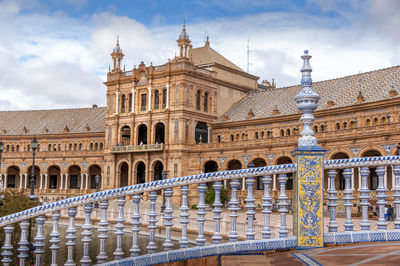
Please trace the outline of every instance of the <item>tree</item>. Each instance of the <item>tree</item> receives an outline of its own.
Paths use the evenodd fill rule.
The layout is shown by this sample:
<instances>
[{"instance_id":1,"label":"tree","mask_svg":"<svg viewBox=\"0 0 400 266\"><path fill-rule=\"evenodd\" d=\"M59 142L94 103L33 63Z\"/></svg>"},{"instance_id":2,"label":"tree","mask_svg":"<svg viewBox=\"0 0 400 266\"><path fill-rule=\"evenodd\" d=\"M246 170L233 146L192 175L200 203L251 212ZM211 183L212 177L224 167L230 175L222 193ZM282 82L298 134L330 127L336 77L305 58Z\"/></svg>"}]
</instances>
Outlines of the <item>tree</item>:
<instances>
[{"instance_id":1,"label":"tree","mask_svg":"<svg viewBox=\"0 0 400 266\"><path fill-rule=\"evenodd\" d=\"M207 188L205 196L205 203L211 206L214 203L215 199L215 193L212 183L207 183ZM221 203L224 204L228 201L228 194L226 189L224 185L221 190L220 195Z\"/></svg>"},{"instance_id":2,"label":"tree","mask_svg":"<svg viewBox=\"0 0 400 266\"><path fill-rule=\"evenodd\" d=\"M39 205L39 201L31 201L28 196L20 192L1 192L1 194L4 198L3 199L3 204L0 208L0 217L19 212ZM18 263L17 253L18 243L20 239L20 230L19 223L14 223L14 229L12 235L11 240L13 247L13 251L14 255L12 257L13 261L12 265L17 265ZM5 236L4 230L0 230L0 242L1 248L4 244Z\"/></svg>"}]
</instances>

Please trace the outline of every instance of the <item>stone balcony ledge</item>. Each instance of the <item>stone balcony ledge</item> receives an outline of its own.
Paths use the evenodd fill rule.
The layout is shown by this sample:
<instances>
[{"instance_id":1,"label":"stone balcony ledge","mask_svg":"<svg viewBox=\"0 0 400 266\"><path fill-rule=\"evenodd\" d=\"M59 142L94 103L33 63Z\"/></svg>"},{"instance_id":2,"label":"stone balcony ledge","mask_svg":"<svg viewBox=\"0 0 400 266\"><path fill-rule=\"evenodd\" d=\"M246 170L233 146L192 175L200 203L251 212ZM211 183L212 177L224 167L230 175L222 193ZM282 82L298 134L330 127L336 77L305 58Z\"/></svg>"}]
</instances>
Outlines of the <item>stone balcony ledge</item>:
<instances>
[{"instance_id":1,"label":"stone balcony ledge","mask_svg":"<svg viewBox=\"0 0 400 266\"><path fill-rule=\"evenodd\" d=\"M119 146L115 146L111 148L112 153L119 153L136 152L140 152L147 151L145 152L154 151L162 151L164 148L164 144L145 144L143 145L137 145Z\"/></svg>"}]
</instances>

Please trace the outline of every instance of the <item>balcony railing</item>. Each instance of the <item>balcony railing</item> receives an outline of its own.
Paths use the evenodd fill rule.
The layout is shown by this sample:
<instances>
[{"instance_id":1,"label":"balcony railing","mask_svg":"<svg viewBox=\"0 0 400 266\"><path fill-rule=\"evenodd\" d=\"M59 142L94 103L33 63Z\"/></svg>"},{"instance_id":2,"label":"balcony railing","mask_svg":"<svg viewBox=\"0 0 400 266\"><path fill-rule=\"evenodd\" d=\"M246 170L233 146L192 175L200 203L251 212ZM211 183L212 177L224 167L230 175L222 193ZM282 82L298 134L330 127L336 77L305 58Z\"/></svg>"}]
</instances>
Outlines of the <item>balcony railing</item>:
<instances>
[{"instance_id":1,"label":"balcony railing","mask_svg":"<svg viewBox=\"0 0 400 266\"><path fill-rule=\"evenodd\" d=\"M117 153L133 152L152 151L160 151L164 149L164 144L146 144L144 145L132 145L124 146L112 147L112 152Z\"/></svg>"}]
</instances>

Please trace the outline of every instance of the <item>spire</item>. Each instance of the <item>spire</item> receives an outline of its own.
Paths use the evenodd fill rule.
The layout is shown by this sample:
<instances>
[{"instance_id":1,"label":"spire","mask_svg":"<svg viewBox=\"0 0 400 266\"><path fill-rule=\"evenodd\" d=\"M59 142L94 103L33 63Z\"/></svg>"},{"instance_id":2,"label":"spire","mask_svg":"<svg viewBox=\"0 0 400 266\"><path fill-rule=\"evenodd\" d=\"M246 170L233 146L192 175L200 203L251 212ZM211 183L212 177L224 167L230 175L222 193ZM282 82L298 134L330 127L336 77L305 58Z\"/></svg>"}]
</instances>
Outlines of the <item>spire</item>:
<instances>
[{"instance_id":1,"label":"spire","mask_svg":"<svg viewBox=\"0 0 400 266\"><path fill-rule=\"evenodd\" d=\"M207 34L206 39L205 46L209 47L210 46L209 37Z\"/></svg>"},{"instance_id":2,"label":"spire","mask_svg":"<svg viewBox=\"0 0 400 266\"><path fill-rule=\"evenodd\" d=\"M179 34L179 39L189 39L189 36L186 31L185 23L185 19L184 17L184 21L182 30L180 36Z\"/></svg>"},{"instance_id":3,"label":"spire","mask_svg":"<svg viewBox=\"0 0 400 266\"><path fill-rule=\"evenodd\" d=\"M114 47L113 52L120 53L122 53L122 49L120 48L119 39L119 35L117 35L117 40L115 48Z\"/></svg>"},{"instance_id":4,"label":"spire","mask_svg":"<svg viewBox=\"0 0 400 266\"><path fill-rule=\"evenodd\" d=\"M311 75L312 69L309 60L311 59L311 55L308 54L308 50L304 50L304 55L300 57L303 59L303 65L301 70L302 74L301 82L302 88L301 92L295 96L295 100L297 104L299 110L302 111L302 115L300 119L304 126L303 130L301 133L302 137L299 138L298 142L298 146L301 147L317 146L317 140L314 136L313 137L314 133L311 126L314 120L313 111L317 108L317 104L319 100L320 96L312 90L312 80Z\"/></svg>"}]
</instances>

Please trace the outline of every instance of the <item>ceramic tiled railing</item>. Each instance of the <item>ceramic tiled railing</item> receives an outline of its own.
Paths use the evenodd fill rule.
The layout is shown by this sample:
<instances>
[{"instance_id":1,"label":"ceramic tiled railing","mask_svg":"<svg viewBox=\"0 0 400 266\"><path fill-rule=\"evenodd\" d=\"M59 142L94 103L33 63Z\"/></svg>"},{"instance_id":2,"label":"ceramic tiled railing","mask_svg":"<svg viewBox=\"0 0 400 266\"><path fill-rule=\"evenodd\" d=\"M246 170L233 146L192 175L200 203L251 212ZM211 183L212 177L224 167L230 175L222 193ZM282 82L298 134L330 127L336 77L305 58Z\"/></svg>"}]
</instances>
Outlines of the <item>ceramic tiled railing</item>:
<instances>
[{"instance_id":1,"label":"ceramic tiled railing","mask_svg":"<svg viewBox=\"0 0 400 266\"><path fill-rule=\"evenodd\" d=\"M0 225L5 233L1 262L5 265L11 265L14 254L18 254L20 265L25 265L30 249L27 237L30 218L35 218L37 232L34 238L34 254L37 266L43 264L43 254L45 245L50 245L53 265L57 265L61 240L58 226L61 214L67 212L69 221L66 238L67 253L64 259L65 265L74 265L79 262L83 265L106 263L110 265L147 265L207 256L254 251L296 247L296 238L286 225L289 201L286 191L287 174L295 171L296 164L287 164L201 174L168 179L103 191L67 199L40 206L0 218ZM386 190L384 185L385 167L392 166L394 177L394 197L395 213L400 214L400 156L326 160L323 167L328 170L329 190L328 203L329 221L324 237L324 243L335 243L400 240L400 215L395 215L394 230L387 230L387 222L384 216L386 201ZM370 172L369 167L375 167L379 178L377 192L379 215L377 230L371 230L371 222L368 215L370 193L366 183ZM360 231L355 231L351 210L353 206L353 199L350 181L355 167L361 167L362 182L360 187L362 216L360 224ZM343 198L346 218L344 222L344 232L338 231L337 210L337 192L335 188L335 178L337 178L337 169L344 169L345 187ZM155 236L160 226L160 214L156 211L157 190L163 190L166 202L163 217L164 242L162 252L156 252ZM278 200L278 213L280 220L279 224L271 224L272 206L271 187L272 175L279 175L280 193ZM253 191L254 179L261 176L264 187L264 194L262 198L262 226L259 220L255 223L256 206ZM244 179L247 190L245 205L246 222L238 222L239 201L237 195L240 184L240 179ZM230 197L228 204L229 222L224 221L222 213L222 204L220 198L223 182L229 185ZM106 243L108 239L110 216L114 218L114 236L116 243L112 257L106 255ZM198 190L197 212L190 214L188 203L189 188ZM205 202L207 183L212 183L215 193L215 200L209 214ZM123 258L125 254L122 249L122 237L128 227L132 233L128 258ZM89 257L89 246L94 233L100 241L95 261ZM138 244L138 235L144 231L148 231L149 239L144 255ZM139 208L143 192L148 193L149 205L146 216L141 215ZM18 249L15 253L11 241L12 233L17 225L21 230ZM172 250L172 228L180 228L179 239L180 250ZM83 242L83 256L74 262L74 249L77 237ZM83 218L82 233L78 235L76 228L77 208L83 210ZM180 201L179 211L172 208L172 196L179 191ZM44 235L43 227L47 218L53 227L51 234ZM110 200L117 200L117 206L113 216L108 211ZM127 197L131 198L133 207L128 215L125 206ZM195 232L195 238L189 239L188 231ZM207 239L207 233L212 232L211 239ZM99 206L94 213L94 204ZM143 228L143 224L147 224L147 228ZM93 230L94 225L99 229ZM190 242L196 245L191 247Z\"/></svg>"}]
</instances>

